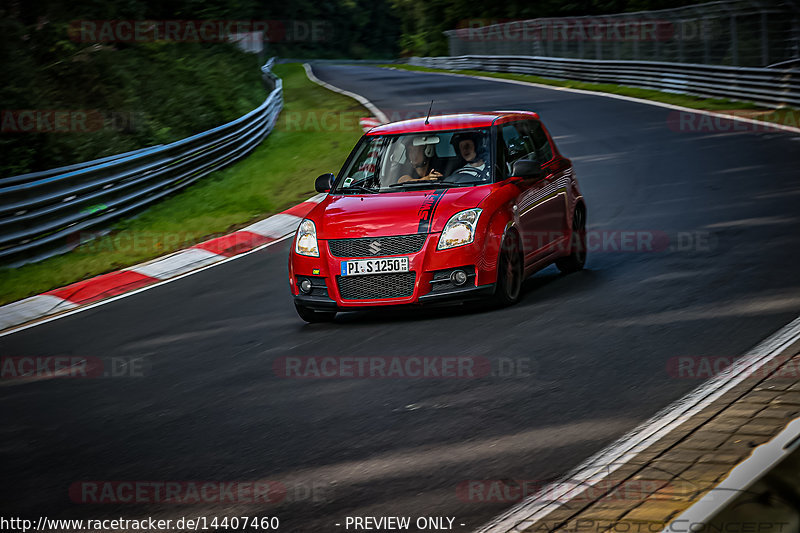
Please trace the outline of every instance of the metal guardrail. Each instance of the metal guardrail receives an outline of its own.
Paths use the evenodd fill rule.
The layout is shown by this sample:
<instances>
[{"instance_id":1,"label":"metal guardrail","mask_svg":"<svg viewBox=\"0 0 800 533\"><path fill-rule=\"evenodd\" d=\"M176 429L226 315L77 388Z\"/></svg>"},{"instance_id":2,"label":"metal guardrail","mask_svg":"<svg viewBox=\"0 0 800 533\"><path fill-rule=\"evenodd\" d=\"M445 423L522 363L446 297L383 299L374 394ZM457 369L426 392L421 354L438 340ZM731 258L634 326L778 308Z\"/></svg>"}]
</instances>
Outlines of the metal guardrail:
<instances>
[{"instance_id":1,"label":"metal guardrail","mask_svg":"<svg viewBox=\"0 0 800 533\"><path fill-rule=\"evenodd\" d=\"M376 65L400 63L404 61L395 58L381 59L350 59L346 58L332 59L320 59L298 58L282 58L278 59L278 63L306 63L326 65L326 64L335 65Z\"/></svg>"},{"instance_id":2,"label":"metal guardrail","mask_svg":"<svg viewBox=\"0 0 800 533\"><path fill-rule=\"evenodd\" d=\"M258 108L231 122L170 144L155 146L66 167L0 179L0 264L7 267L40 260L67 251L88 238L84 231L103 227L126 214L130 214L187 186L248 154L271 132L283 105L282 82L270 72L275 58L262 67L262 78L269 95Z\"/></svg>"},{"instance_id":3,"label":"metal guardrail","mask_svg":"<svg viewBox=\"0 0 800 533\"><path fill-rule=\"evenodd\" d=\"M445 31L451 56L472 55L515 55L557 57L579 59L656 61L754 67L761 67L797 58L800 51L800 8L797 0L716 0L712 2L665 9L601 15L509 20L467 19L460 21L459 28Z\"/></svg>"},{"instance_id":4,"label":"metal guardrail","mask_svg":"<svg viewBox=\"0 0 800 533\"><path fill-rule=\"evenodd\" d=\"M600 83L610 83L706 97L719 98L752 102L770 107L789 106L800 107L800 68L755 68L645 61L617 61L573 59L531 56L497 56L467 55L469 56L410 58L408 63L412 65L451 70L478 70L527 74L550 78Z\"/></svg>"}]
</instances>

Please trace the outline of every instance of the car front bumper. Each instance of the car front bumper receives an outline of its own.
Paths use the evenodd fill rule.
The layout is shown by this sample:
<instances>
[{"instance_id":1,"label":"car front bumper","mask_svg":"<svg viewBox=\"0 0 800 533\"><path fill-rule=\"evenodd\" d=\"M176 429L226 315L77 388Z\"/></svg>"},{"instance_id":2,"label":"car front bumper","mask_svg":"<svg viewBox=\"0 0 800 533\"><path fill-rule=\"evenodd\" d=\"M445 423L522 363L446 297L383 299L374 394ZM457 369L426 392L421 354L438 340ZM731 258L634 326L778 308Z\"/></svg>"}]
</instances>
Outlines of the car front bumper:
<instances>
[{"instance_id":1,"label":"car front bumper","mask_svg":"<svg viewBox=\"0 0 800 533\"><path fill-rule=\"evenodd\" d=\"M475 243L446 250L436 250L440 233L428 234L422 247L418 252L380 257L409 257L409 274L413 275L413 291L398 297L372 297L366 298L344 297L342 289L346 289L343 284L357 278L374 286L389 282L391 274L381 278L374 274L341 277L341 262L363 257L336 257L332 254L327 241L320 238L319 245L320 257L307 257L291 252L289 261L290 287L296 303L313 310L327 311L426 304L449 304L484 298L493 295L496 276L494 261L485 261L482 243ZM459 286L450 281L449 275L456 269L464 270L467 275L467 282ZM312 289L308 294L299 290L299 284L304 278L312 281Z\"/></svg>"},{"instance_id":2,"label":"car front bumper","mask_svg":"<svg viewBox=\"0 0 800 533\"><path fill-rule=\"evenodd\" d=\"M493 295L495 290L495 283L481 286L459 288L420 296L416 302L390 304L395 306L432 305L447 305L487 299ZM309 309L317 311L342 311L366 309L373 309L379 306L374 304L364 303L341 306L334 300L327 296L313 296L301 294L294 296L295 302ZM387 303L383 303L379 307L385 307Z\"/></svg>"}]
</instances>

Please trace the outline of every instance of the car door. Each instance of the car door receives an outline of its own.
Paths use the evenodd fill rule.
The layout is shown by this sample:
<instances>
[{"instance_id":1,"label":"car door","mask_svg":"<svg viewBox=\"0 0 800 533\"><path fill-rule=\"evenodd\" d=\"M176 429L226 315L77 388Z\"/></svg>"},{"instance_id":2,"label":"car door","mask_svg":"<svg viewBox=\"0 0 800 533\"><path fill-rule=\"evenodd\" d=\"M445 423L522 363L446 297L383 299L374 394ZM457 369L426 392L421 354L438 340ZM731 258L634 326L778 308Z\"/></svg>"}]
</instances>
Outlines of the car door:
<instances>
[{"instance_id":1,"label":"car door","mask_svg":"<svg viewBox=\"0 0 800 533\"><path fill-rule=\"evenodd\" d=\"M536 158L541 164L544 171L543 183L541 191L542 197L537 222L548 235L547 241L553 246L567 238L569 232L567 227L568 213L568 194L569 178L566 172L567 168L554 158L554 152L547 136L540 122L536 120L529 120L528 125L528 130L535 149Z\"/></svg>"},{"instance_id":2,"label":"car door","mask_svg":"<svg viewBox=\"0 0 800 533\"><path fill-rule=\"evenodd\" d=\"M533 262L545 254L552 241L552 237L547 226L547 209L553 206L543 204L546 200L546 189L548 182L543 179L524 178L515 182L519 191L516 202L515 211L519 218L519 226L526 264ZM537 155L531 131L531 121L524 120L502 124L499 130L499 146L503 151L505 164L503 170L507 176L512 176L513 164L520 159L536 159Z\"/></svg>"}]
</instances>

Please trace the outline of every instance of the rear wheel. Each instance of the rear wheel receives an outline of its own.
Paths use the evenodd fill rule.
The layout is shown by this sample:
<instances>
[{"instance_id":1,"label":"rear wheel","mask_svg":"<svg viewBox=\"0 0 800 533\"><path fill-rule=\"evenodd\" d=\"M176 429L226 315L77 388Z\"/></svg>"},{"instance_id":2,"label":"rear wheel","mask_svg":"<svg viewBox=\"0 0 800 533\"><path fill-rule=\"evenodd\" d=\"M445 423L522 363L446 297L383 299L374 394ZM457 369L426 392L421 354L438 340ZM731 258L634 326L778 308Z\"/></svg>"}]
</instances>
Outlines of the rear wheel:
<instances>
[{"instance_id":1,"label":"rear wheel","mask_svg":"<svg viewBox=\"0 0 800 533\"><path fill-rule=\"evenodd\" d=\"M556 261L556 265L561 272L568 273L579 271L583 269L586 259L586 216L584 208L580 205L576 207L573 218L573 229L570 247L570 255L560 258Z\"/></svg>"},{"instance_id":2,"label":"rear wheel","mask_svg":"<svg viewBox=\"0 0 800 533\"><path fill-rule=\"evenodd\" d=\"M318 311L310 309L300 304L295 303L296 310L301 319L309 323L330 322L336 317L336 311Z\"/></svg>"},{"instance_id":3,"label":"rear wheel","mask_svg":"<svg viewBox=\"0 0 800 533\"><path fill-rule=\"evenodd\" d=\"M520 297L523 279L523 265L519 247L519 242L515 234L509 234L504 238L501 248L498 266L498 278L495 290L494 298L497 304L504 306L512 305L518 301Z\"/></svg>"}]
</instances>

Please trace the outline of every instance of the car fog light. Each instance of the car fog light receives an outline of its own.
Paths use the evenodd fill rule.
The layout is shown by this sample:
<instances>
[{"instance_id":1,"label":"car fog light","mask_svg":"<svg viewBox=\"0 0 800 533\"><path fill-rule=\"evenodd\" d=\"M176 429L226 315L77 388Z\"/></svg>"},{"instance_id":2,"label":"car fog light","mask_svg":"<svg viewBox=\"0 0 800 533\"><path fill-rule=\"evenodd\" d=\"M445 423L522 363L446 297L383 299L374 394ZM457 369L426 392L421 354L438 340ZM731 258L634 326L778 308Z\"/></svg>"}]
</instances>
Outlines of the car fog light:
<instances>
[{"instance_id":1,"label":"car fog light","mask_svg":"<svg viewBox=\"0 0 800 533\"><path fill-rule=\"evenodd\" d=\"M303 279L299 284L300 290L305 293L310 293L312 289L312 284L310 280L308 279Z\"/></svg>"},{"instance_id":2,"label":"car fog light","mask_svg":"<svg viewBox=\"0 0 800 533\"><path fill-rule=\"evenodd\" d=\"M467 275L464 271L460 270L455 270L451 275L451 280L455 285L460 286L464 284L467 280Z\"/></svg>"}]
</instances>

